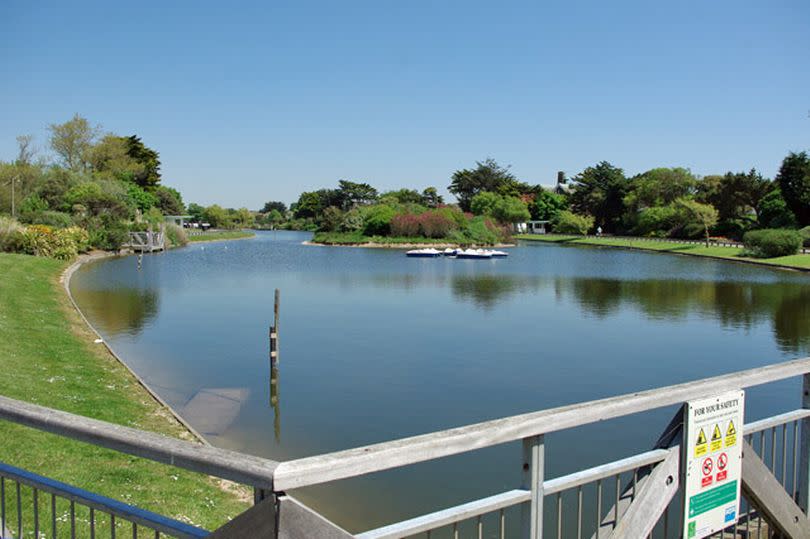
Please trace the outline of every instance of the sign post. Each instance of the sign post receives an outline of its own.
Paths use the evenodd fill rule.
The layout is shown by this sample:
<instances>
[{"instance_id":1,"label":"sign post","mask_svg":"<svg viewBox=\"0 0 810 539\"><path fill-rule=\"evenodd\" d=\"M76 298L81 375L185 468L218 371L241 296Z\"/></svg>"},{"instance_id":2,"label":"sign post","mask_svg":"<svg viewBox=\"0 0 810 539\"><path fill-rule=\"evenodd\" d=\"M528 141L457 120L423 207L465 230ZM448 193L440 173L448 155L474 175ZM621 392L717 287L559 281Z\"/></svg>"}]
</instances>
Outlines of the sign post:
<instances>
[{"instance_id":1,"label":"sign post","mask_svg":"<svg viewBox=\"0 0 810 539\"><path fill-rule=\"evenodd\" d=\"M684 419L686 436L684 449L683 482L685 493L683 532L684 539L700 539L713 534L733 524L739 516L742 461L741 444L739 430L743 424L745 391L738 390L707 398L690 401L686 405Z\"/></svg>"}]
</instances>

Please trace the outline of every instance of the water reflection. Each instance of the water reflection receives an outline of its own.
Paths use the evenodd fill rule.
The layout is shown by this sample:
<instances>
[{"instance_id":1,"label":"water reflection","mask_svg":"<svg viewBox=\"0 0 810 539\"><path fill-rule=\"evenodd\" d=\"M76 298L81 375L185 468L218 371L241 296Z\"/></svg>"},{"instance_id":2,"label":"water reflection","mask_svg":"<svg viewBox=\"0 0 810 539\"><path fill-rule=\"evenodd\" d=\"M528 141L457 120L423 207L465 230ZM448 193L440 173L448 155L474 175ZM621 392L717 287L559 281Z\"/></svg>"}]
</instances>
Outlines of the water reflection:
<instances>
[{"instance_id":1,"label":"water reflection","mask_svg":"<svg viewBox=\"0 0 810 539\"><path fill-rule=\"evenodd\" d=\"M93 322L103 333L113 336L125 334L136 336L140 334L144 327L157 316L159 307L159 297L157 289L147 289L119 287L100 290L85 288L75 293L83 311L90 317Z\"/></svg>"}]
</instances>

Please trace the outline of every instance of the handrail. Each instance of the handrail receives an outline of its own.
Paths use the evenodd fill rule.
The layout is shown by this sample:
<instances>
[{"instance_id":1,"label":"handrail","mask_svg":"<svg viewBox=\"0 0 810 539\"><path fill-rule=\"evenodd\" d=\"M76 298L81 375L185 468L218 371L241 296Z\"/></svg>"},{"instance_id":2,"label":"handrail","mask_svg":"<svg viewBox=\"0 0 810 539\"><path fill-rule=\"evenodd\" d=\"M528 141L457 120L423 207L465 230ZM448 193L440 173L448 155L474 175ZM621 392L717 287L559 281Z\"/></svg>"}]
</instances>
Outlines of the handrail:
<instances>
[{"instance_id":1,"label":"handrail","mask_svg":"<svg viewBox=\"0 0 810 539\"><path fill-rule=\"evenodd\" d=\"M444 457L605 420L685 402L691 399L776 381L810 372L810 357L782 363L655 389L513 416L446 430L280 463L275 470L274 479L275 488L282 491L371 473Z\"/></svg>"},{"instance_id":2,"label":"handrail","mask_svg":"<svg viewBox=\"0 0 810 539\"><path fill-rule=\"evenodd\" d=\"M123 518L130 522L147 527L158 532L182 539L193 539L206 537L211 533L204 529L94 493L0 462L0 477L6 477L33 488L80 504L105 513Z\"/></svg>"},{"instance_id":3,"label":"handrail","mask_svg":"<svg viewBox=\"0 0 810 539\"><path fill-rule=\"evenodd\" d=\"M237 452L194 443L48 408L0 396L0 418L44 431L170 465L266 489L274 489L273 478L278 462Z\"/></svg>"}]
</instances>

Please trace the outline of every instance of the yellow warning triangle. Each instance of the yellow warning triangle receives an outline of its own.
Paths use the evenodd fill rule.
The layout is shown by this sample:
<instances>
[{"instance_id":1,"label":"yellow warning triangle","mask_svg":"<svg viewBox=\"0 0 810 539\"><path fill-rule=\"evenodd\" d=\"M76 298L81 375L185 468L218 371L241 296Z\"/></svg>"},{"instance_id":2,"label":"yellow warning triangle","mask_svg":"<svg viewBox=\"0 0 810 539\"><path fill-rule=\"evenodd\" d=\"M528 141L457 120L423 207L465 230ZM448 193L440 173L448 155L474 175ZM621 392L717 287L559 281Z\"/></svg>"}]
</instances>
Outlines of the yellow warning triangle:
<instances>
[{"instance_id":1,"label":"yellow warning triangle","mask_svg":"<svg viewBox=\"0 0 810 539\"><path fill-rule=\"evenodd\" d=\"M722 439L722 434L720 430L718 425L716 424L714 428L712 439L713 441Z\"/></svg>"},{"instance_id":2,"label":"yellow warning triangle","mask_svg":"<svg viewBox=\"0 0 810 539\"><path fill-rule=\"evenodd\" d=\"M730 421L727 431L726 435L728 436L737 434L736 433L736 430L733 421Z\"/></svg>"},{"instance_id":3,"label":"yellow warning triangle","mask_svg":"<svg viewBox=\"0 0 810 539\"><path fill-rule=\"evenodd\" d=\"M698 437L696 444L696 445L700 445L708 443L707 442L706 437L703 429L701 427Z\"/></svg>"}]
</instances>

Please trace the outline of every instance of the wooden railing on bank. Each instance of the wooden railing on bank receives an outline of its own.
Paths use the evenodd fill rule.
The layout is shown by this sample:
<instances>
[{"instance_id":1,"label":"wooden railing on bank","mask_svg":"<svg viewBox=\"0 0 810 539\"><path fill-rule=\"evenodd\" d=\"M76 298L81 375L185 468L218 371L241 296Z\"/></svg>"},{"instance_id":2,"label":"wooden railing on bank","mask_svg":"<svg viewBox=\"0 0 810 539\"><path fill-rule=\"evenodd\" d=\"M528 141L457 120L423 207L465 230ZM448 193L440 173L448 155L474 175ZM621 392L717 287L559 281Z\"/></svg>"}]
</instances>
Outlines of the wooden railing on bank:
<instances>
[{"instance_id":1,"label":"wooden railing on bank","mask_svg":"<svg viewBox=\"0 0 810 539\"><path fill-rule=\"evenodd\" d=\"M15 468L12 463L0 463L0 533L7 528L18 537L30 532L71 536L94 536L94 518L101 518L105 526L126 523L135 538L139 529L148 529L154 536L232 538L294 537L379 539L445 533L453 537L598 537L675 537L681 534L679 504L682 426L677 413L671 424L664 426L658 442L644 452L560 477L547 478L545 463L545 434L684 403L690 400L803 376L803 393L796 396L800 408L744 425L743 488L745 499L738 518L726 531L731 534L776 533L788 538L810 537L810 521L807 516L810 481L810 357L666 387L534 412L328 454L281 462L188 442L0 397L0 419L169 465L245 484L254 489L254 506L219 529L207 531ZM355 535L349 533L284 493L289 490L358 476L522 440L523 456L514 463L524 476L521 484L510 490ZM70 516L66 520L39 522L41 504L70 503ZM90 511L89 522L76 523L76 506Z\"/></svg>"}]
</instances>

